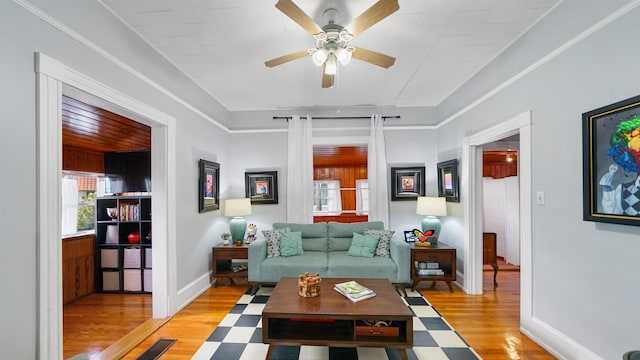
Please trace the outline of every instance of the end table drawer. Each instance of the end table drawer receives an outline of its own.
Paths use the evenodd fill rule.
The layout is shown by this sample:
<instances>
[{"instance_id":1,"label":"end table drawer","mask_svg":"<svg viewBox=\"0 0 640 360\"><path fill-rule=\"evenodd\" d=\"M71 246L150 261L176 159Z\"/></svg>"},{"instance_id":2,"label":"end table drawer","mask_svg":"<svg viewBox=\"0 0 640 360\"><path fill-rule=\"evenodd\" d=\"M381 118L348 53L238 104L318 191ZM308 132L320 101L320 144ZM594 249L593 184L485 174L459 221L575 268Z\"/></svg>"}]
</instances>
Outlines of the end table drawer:
<instances>
[{"instance_id":1,"label":"end table drawer","mask_svg":"<svg viewBox=\"0 0 640 360\"><path fill-rule=\"evenodd\" d=\"M355 333L356 331L356 336L366 336L387 337L395 337L399 336L399 327L371 326L356 326Z\"/></svg>"}]
</instances>

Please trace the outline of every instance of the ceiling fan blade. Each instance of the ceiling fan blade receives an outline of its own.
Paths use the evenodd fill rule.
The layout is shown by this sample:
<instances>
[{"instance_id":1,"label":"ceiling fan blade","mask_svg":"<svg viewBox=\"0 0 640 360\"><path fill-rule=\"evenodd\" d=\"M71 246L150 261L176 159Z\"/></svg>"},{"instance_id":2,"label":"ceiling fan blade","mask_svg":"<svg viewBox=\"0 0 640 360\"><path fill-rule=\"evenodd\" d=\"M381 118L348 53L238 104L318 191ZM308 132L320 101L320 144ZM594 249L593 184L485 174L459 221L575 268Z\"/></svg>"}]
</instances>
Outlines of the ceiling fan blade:
<instances>
[{"instance_id":1,"label":"ceiling fan blade","mask_svg":"<svg viewBox=\"0 0 640 360\"><path fill-rule=\"evenodd\" d=\"M306 31L310 34L313 35L323 32L322 28L317 25L307 14L294 3L290 0L279 0L275 6L278 9L299 25Z\"/></svg>"},{"instance_id":2,"label":"ceiling fan blade","mask_svg":"<svg viewBox=\"0 0 640 360\"><path fill-rule=\"evenodd\" d=\"M274 67L282 64L288 62L299 59L300 58L305 57L309 55L307 50L303 50L296 52L276 58L273 59L265 62L266 67Z\"/></svg>"},{"instance_id":3,"label":"ceiling fan blade","mask_svg":"<svg viewBox=\"0 0 640 360\"><path fill-rule=\"evenodd\" d=\"M387 55L370 50L364 49L358 46L355 51L352 53L352 57L356 59L370 63L384 68L388 68L395 64L395 58Z\"/></svg>"},{"instance_id":4,"label":"ceiling fan blade","mask_svg":"<svg viewBox=\"0 0 640 360\"><path fill-rule=\"evenodd\" d=\"M355 37L372 26L385 18L399 9L398 0L380 0L372 6L354 20L347 26L345 28L351 35Z\"/></svg>"},{"instance_id":5,"label":"ceiling fan blade","mask_svg":"<svg viewBox=\"0 0 640 360\"><path fill-rule=\"evenodd\" d=\"M322 88L332 88L334 85L334 75L328 75L325 73L325 69L326 63L322 65Z\"/></svg>"}]
</instances>

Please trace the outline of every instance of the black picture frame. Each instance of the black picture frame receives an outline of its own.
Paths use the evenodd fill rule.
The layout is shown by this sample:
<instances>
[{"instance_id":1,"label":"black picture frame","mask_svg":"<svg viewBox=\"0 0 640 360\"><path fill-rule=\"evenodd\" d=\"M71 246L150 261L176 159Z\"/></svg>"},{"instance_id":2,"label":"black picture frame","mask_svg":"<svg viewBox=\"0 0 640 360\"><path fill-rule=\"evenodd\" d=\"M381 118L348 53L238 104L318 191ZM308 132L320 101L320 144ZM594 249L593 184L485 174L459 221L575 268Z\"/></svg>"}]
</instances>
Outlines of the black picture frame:
<instances>
[{"instance_id":1,"label":"black picture frame","mask_svg":"<svg viewBox=\"0 0 640 360\"><path fill-rule=\"evenodd\" d=\"M220 177L219 173L220 169L220 164L202 159L199 159L198 197L199 212L203 212L215 210L218 210L220 206L220 200L219 196L220 192Z\"/></svg>"},{"instance_id":2,"label":"black picture frame","mask_svg":"<svg viewBox=\"0 0 640 360\"><path fill-rule=\"evenodd\" d=\"M404 231L404 237L406 242L409 243L415 242L417 238L414 234L414 231L412 230L408 231Z\"/></svg>"},{"instance_id":3,"label":"black picture frame","mask_svg":"<svg viewBox=\"0 0 640 360\"><path fill-rule=\"evenodd\" d=\"M458 160L456 159L449 160L437 163L438 193L438 197L445 197L447 202L459 202L459 187L458 164Z\"/></svg>"},{"instance_id":4,"label":"black picture frame","mask_svg":"<svg viewBox=\"0 0 640 360\"><path fill-rule=\"evenodd\" d=\"M588 221L640 226L640 204L635 198L640 196L640 189L635 185L640 185L640 156L638 152L640 148L640 96L636 96L582 114L583 129L583 220Z\"/></svg>"},{"instance_id":5,"label":"black picture frame","mask_svg":"<svg viewBox=\"0 0 640 360\"><path fill-rule=\"evenodd\" d=\"M245 172L245 196L250 199L252 204L278 204L278 194L277 171L266 171L262 172Z\"/></svg>"},{"instance_id":6,"label":"black picture frame","mask_svg":"<svg viewBox=\"0 0 640 360\"><path fill-rule=\"evenodd\" d=\"M425 167L391 167L391 201L415 200L420 196L424 196L425 192Z\"/></svg>"}]
</instances>

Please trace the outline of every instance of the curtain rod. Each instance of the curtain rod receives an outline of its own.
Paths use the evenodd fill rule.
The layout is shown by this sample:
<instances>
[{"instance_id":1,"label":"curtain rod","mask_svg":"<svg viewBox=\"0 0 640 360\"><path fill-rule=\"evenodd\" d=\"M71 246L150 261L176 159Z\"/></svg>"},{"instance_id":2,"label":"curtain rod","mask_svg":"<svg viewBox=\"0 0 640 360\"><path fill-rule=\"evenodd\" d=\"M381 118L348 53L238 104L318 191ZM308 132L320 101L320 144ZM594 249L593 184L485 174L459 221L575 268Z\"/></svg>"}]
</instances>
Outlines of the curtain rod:
<instances>
[{"instance_id":1,"label":"curtain rod","mask_svg":"<svg viewBox=\"0 0 640 360\"><path fill-rule=\"evenodd\" d=\"M337 116L333 117L311 117L311 119L331 120L336 119L371 119L371 117L363 116ZM288 121L288 120L292 118L291 116L273 116L273 120L281 120L283 119ZM382 119L385 120L390 118L397 119L401 118L401 116L397 115L393 116L382 116Z\"/></svg>"}]
</instances>

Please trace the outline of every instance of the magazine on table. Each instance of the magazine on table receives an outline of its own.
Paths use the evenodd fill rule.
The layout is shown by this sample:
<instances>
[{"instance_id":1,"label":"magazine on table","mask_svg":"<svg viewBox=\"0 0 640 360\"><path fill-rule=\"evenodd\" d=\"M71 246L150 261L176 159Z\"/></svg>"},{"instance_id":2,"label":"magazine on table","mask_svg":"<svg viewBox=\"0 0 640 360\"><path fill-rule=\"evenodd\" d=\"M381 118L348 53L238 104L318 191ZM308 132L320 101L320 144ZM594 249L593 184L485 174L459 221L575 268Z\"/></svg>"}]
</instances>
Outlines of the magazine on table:
<instances>
[{"instance_id":1,"label":"magazine on table","mask_svg":"<svg viewBox=\"0 0 640 360\"><path fill-rule=\"evenodd\" d=\"M349 282L339 283L335 285L334 289L340 293L353 302L357 302L363 300L373 297L376 295L372 290L360 284L355 281L347 281Z\"/></svg>"}]
</instances>

